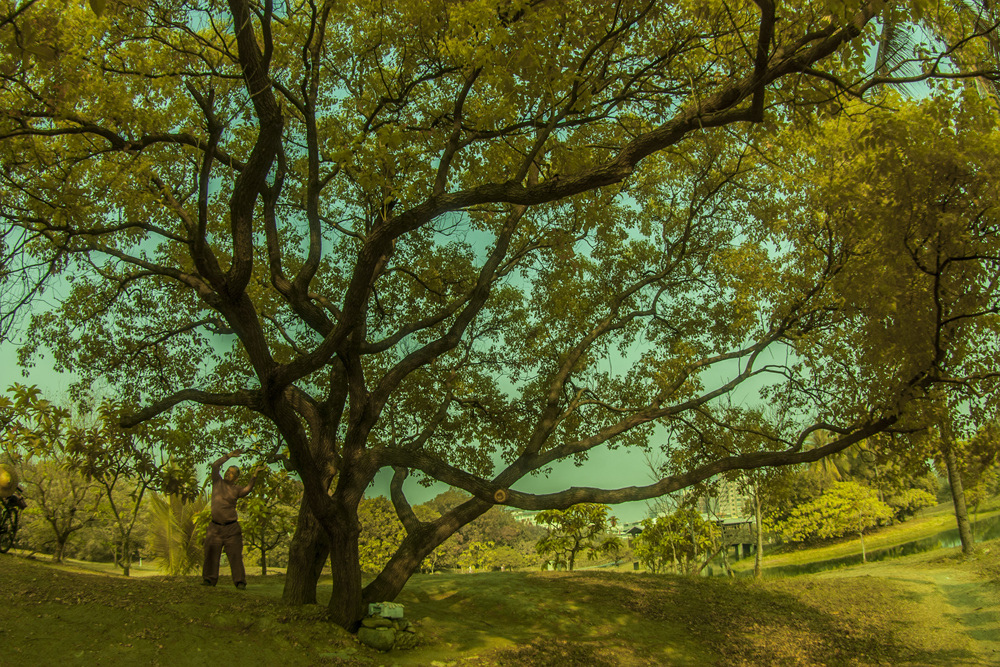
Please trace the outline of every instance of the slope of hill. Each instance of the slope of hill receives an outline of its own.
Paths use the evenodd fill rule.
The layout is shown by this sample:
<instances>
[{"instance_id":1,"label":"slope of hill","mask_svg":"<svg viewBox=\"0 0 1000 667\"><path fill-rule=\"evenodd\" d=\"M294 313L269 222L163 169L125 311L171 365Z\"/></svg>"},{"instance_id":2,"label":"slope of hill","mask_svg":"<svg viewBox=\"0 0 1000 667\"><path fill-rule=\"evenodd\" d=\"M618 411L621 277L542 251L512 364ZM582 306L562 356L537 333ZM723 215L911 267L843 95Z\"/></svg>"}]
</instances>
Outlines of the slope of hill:
<instances>
[{"instance_id":1,"label":"slope of hill","mask_svg":"<svg viewBox=\"0 0 1000 667\"><path fill-rule=\"evenodd\" d=\"M123 578L8 555L0 558L0 594L6 602L0 634L0 665L113 664L209 665L221 660L285 666L327 664L502 665L992 665L1000 631L1000 543L987 543L977 561L964 562L947 550L815 575L758 581L675 577L613 572L455 574L415 577L398 600L417 627L423 643L413 651L381 655L356 643L351 635L323 621L323 607L290 608L280 603L281 577L251 578L249 591L201 588L196 577Z\"/></svg>"}]
</instances>

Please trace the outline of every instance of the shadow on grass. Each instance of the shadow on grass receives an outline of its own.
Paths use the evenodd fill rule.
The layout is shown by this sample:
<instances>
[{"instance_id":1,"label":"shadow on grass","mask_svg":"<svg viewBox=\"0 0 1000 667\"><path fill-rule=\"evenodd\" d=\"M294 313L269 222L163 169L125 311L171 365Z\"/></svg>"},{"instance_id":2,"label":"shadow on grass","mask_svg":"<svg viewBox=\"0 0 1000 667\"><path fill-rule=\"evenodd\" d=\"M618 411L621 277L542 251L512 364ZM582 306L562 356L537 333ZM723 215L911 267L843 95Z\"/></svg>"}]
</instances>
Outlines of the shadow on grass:
<instances>
[{"instance_id":1,"label":"shadow on grass","mask_svg":"<svg viewBox=\"0 0 1000 667\"><path fill-rule=\"evenodd\" d=\"M696 579L668 576L603 573L543 573L524 575L470 575L415 579L401 598L410 613L429 615L420 621L432 642L451 647L456 654L478 654L481 664L555 665L655 665L659 664L794 665L966 664L975 658L969 651L944 646L931 651L914 649L896 636L899 623L905 622L897 594L882 580L825 581L821 584L779 581L752 582Z\"/></svg>"},{"instance_id":2,"label":"shadow on grass","mask_svg":"<svg viewBox=\"0 0 1000 667\"><path fill-rule=\"evenodd\" d=\"M357 648L353 637L326 621L322 608L291 608L251 591L238 591L231 587L206 588L199 585L200 578L158 576L127 578L35 561L8 554L0 556L0 597L3 601L6 622L0 626L0 665L36 666L104 665L213 665L231 663L292 666L346 663L339 655L350 656L346 664L358 664L367 654Z\"/></svg>"},{"instance_id":3,"label":"shadow on grass","mask_svg":"<svg viewBox=\"0 0 1000 667\"><path fill-rule=\"evenodd\" d=\"M899 632L913 603L889 581L874 576L843 579L716 580L609 572L502 573L413 577L398 600L423 637L423 645L412 651L391 653L391 664L532 665L867 665L886 664L937 665L976 664L970 652L924 642L920 651L906 644ZM288 607L279 603L282 577L252 578L246 593L227 587L204 589L195 578L150 577L138 580L74 572L6 556L0 562L0 592L17 624L0 633L10 664L216 664L221 660L265 664L381 664L381 657L354 643L354 638L324 620L323 606ZM928 636L935 630L926 623L915 631ZM327 578L320 594L331 589Z\"/></svg>"}]
</instances>

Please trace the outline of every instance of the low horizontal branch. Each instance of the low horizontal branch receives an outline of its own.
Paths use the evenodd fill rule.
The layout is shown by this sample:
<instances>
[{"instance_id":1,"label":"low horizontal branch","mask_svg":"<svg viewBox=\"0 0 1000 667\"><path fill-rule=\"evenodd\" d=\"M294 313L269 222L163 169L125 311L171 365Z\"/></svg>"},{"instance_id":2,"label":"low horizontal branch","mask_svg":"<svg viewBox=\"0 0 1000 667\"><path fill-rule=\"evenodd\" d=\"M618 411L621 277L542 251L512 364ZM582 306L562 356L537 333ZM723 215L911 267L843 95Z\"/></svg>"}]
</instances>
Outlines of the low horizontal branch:
<instances>
[{"instance_id":1,"label":"low horizontal branch","mask_svg":"<svg viewBox=\"0 0 1000 667\"><path fill-rule=\"evenodd\" d=\"M243 390L236 392L222 394L193 389L185 389L155 403L133 414L124 416L120 420L120 425L124 428L130 428L170 410L177 405L183 402L194 402L205 405L224 406L241 406L252 407L258 403L258 396L256 391Z\"/></svg>"}]
</instances>

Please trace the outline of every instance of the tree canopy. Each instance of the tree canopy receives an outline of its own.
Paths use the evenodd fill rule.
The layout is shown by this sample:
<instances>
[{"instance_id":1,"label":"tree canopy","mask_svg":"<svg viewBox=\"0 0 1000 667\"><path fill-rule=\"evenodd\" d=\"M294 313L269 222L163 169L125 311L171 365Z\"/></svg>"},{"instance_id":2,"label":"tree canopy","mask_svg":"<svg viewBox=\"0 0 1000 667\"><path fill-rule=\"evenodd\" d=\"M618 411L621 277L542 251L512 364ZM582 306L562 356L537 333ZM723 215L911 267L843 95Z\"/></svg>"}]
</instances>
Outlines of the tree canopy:
<instances>
[{"instance_id":1,"label":"tree canopy","mask_svg":"<svg viewBox=\"0 0 1000 667\"><path fill-rule=\"evenodd\" d=\"M923 0L905 3L811 0L724 3L644 0L407 0L305 3L240 0L121 0L98 8L39 0L0 9L0 37L21 46L0 68L0 205L6 266L54 278L65 298L33 317L24 360L47 346L59 367L110 383L125 402L147 406L122 420L128 426L198 403L280 435L307 499L297 535L303 553L330 554L340 584L329 603L333 620L351 628L366 601L392 599L429 552L495 503L540 510L653 498L730 470L816 460L904 421L908 405L941 382L962 383L982 396L997 356L979 346L996 313L996 225L996 132L987 107L943 84L929 118L881 113L876 95L891 79L865 70L885 19L947 22L949 37L915 49L916 81L996 76L954 55L981 45L993 28ZM615 489L579 488L535 495L511 487L561 460L583 461L596 447L648 447L664 442L674 466L653 484ZM357 508L370 481L383 468L393 468L392 503L407 532L382 572L362 591ZM411 474L460 487L474 496L432 521L419 521L405 497L404 480ZM950 191L910 139L914 126L939 143L980 135L976 149L947 147ZM768 425L726 399L746 387L783 406L784 421ZM827 446L803 452L808 435L820 427L836 435ZM840 117L877 113L869 125L838 125ZM755 432L754 450L741 449L739 433ZM899 160L876 160L876 151L897 151Z\"/></svg>"},{"instance_id":2,"label":"tree canopy","mask_svg":"<svg viewBox=\"0 0 1000 667\"><path fill-rule=\"evenodd\" d=\"M609 530L617 524L617 518L610 514L611 508L607 505L591 503L580 503L563 510L548 510L540 512L534 517L536 524L547 526L548 532L536 545L538 553L546 556L551 555L553 561L569 570L573 570L577 555L584 552L590 560L602 555L612 555L622 548L621 541L615 536L609 534Z\"/></svg>"},{"instance_id":3,"label":"tree canopy","mask_svg":"<svg viewBox=\"0 0 1000 667\"><path fill-rule=\"evenodd\" d=\"M889 521L893 515L892 509L877 498L877 492L856 482L835 482L828 490L811 502L795 508L790 517L778 527L785 539L800 540L836 537L854 533L861 537L862 557L866 560L864 532L870 528Z\"/></svg>"}]
</instances>

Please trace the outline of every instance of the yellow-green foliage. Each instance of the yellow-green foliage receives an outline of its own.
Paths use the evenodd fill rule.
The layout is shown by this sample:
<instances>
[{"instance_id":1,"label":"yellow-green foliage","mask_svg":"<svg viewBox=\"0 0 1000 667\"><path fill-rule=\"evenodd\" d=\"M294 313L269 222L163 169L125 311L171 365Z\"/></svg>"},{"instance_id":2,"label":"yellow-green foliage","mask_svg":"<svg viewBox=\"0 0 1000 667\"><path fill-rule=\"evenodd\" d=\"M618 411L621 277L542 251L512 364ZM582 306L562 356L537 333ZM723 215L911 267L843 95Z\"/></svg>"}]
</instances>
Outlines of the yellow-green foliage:
<instances>
[{"instance_id":1,"label":"yellow-green foliage","mask_svg":"<svg viewBox=\"0 0 1000 667\"><path fill-rule=\"evenodd\" d=\"M202 545L206 528L209 521L209 499L203 495L187 503L177 495L163 496L154 493L149 495L149 508L150 532L149 539L152 552L158 556L160 569L170 575L186 575L202 563L203 557Z\"/></svg>"},{"instance_id":2,"label":"yellow-green foliage","mask_svg":"<svg viewBox=\"0 0 1000 667\"><path fill-rule=\"evenodd\" d=\"M633 538L633 549L637 558L653 573L663 572L669 568L676 572L688 572L693 566L698 556L712 550L719 540L719 530L713 523L702 518L698 512L690 507L679 507L672 513L652 519L644 519L642 523L642 533Z\"/></svg>"},{"instance_id":3,"label":"yellow-green foliage","mask_svg":"<svg viewBox=\"0 0 1000 667\"><path fill-rule=\"evenodd\" d=\"M607 534L608 530L616 524L617 520L610 512L611 508L607 505L594 503L578 503L564 510L545 510L535 515L535 522L548 528L548 533L537 543L536 548L539 554L552 557L555 562L572 571L579 553L586 552L588 559L593 560L596 556L616 553L622 546L618 538Z\"/></svg>"},{"instance_id":4,"label":"yellow-green foliage","mask_svg":"<svg viewBox=\"0 0 1000 667\"><path fill-rule=\"evenodd\" d=\"M863 534L866 530L888 522L893 516L892 508L879 500L877 491L856 482L836 482L819 497L808 503L794 509L789 517L777 527L784 539L790 541L833 538L851 534Z\"/></svg>"}]
</instances>

